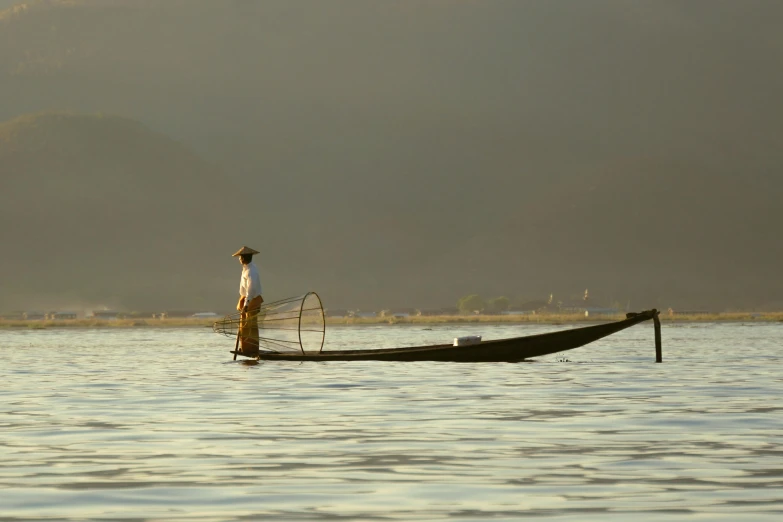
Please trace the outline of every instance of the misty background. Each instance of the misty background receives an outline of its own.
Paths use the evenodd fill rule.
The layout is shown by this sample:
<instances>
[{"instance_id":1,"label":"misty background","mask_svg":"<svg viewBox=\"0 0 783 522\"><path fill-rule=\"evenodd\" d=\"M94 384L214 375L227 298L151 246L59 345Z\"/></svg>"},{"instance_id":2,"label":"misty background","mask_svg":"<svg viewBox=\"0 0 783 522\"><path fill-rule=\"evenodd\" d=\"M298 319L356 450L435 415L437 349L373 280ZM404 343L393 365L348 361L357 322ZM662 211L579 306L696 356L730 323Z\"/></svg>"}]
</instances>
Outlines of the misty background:
<instances>
[{"instance_id":1,"label":"misty background","mask_svg":"<svg viewBox=\"0 0 783 522\"><path fill-rule=\"evenodd\" d=\"M245 244L255 249L267 300L318 290L327 307L450 307L464 294L567 300L589 288L594 300L638 310L652 308L783 308L783 280L780 276L783 175L783 60L782 3L776 0L643 1L625 0L434 0L295 2L288 0L95 0L0 2L0 83L0 311L106 306L126 310L228 310L236 301L241 266L229 255Z\"/></svg>"}]
</instances>

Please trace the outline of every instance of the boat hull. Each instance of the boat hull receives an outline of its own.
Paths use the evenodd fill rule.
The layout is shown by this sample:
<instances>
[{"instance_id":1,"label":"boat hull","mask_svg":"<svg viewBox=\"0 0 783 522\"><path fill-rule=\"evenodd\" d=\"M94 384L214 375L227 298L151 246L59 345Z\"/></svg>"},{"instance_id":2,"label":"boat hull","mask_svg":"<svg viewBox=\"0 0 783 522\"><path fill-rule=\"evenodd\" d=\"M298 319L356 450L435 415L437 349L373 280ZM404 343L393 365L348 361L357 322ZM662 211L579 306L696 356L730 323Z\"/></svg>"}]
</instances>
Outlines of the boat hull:
<instances>
[{"instance_id":1,"label":"boat hull","mask_svg":"<svg viewBox=\"0 0 783 522\"><path fill-rule=\"evenodd\" d=\"M330 351L307 353L289 352L285 353L271 352L261 352L257 359L272 361L395 361L405 362L424 361L449 362L519 362L531 358L569 350L580 347L645 321L652 319L657 316L657 311L651 310L637 314L629 314L628 318L620 321L536 335L488 341L466 346L441 345L385 349Z\"/></svg>"}]
</instances>

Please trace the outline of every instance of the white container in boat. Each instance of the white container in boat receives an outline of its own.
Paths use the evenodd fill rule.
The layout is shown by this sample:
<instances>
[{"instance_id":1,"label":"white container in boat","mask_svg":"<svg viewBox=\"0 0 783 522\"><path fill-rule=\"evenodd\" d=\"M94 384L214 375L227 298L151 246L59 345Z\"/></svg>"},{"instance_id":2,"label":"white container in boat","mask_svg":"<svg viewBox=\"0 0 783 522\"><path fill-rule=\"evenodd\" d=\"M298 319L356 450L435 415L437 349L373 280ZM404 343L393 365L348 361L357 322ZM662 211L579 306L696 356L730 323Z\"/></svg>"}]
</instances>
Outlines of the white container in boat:
<instances>
[{"instance_id":1,"label":"white container in boat","mask_svg":"<svg viewBox=\"0 0 783 522\"><path fill-rule=\"evenodd\" d=\"M465 346L470 345L477 344L481 343L482 336L478 335L473 335L469 336L466 336L454 338L453 346Z\"/></svg>"}]
</instances>

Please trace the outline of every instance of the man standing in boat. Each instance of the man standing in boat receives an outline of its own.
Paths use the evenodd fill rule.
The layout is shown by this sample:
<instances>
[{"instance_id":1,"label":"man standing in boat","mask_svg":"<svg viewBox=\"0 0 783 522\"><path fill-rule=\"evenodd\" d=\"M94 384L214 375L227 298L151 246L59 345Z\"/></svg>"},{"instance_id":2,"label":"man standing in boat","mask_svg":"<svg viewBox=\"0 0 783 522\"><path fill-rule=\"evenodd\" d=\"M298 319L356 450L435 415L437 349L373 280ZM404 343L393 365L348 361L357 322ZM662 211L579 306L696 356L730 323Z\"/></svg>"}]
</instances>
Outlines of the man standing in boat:
<instances>
[{"instance_id":1,"label":"man standing in boat","mask_svg":"<svg viewBox=\"0 0 783 522\"><path fill-rule=\"evenodd\" d=\"M239 335L241 342L241 351L243 355L251 357L259 356L259 340L258 317L263 300L261 283L257 266L252 261L252 256L260 252L243 245L243 248L236 252L232 257L238 257L243 267L242 272L239 291L240 297L236 309L241 312L241 318Z\"/></svg>"}]
</instances>

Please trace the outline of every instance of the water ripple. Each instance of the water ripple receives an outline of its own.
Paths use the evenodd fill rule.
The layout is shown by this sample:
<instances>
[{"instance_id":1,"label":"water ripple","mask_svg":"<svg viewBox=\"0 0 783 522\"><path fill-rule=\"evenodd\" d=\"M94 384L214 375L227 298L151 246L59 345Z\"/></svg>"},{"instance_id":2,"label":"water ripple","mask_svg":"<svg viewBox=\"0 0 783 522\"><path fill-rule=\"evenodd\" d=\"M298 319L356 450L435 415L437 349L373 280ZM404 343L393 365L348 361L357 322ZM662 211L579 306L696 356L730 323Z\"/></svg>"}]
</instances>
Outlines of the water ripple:
<instances>
[{"instance_id":1,"label":"water ripple","mask_svg":"<svg viewBox=\"0 0 783 522\"><path fill-rule=\"evenodd\" d=\"M780 325L701 324L667 326L664 330L664 365L653 364L652 328L636 327L582 349L541 358L532 364L344 363L261 363L232 361L225 339L194 330L45 330L0 332L0 521L57 520L155 521L160 520L515 520L528 516L559 520L708 519L777 520L783 509L783 429ZM397 327L335 328L328 335L328 346L347 348L403 346L443 342L457 335L479 334L490 339L567 328L536 325Z\"/></svg>"}]
</instances>

